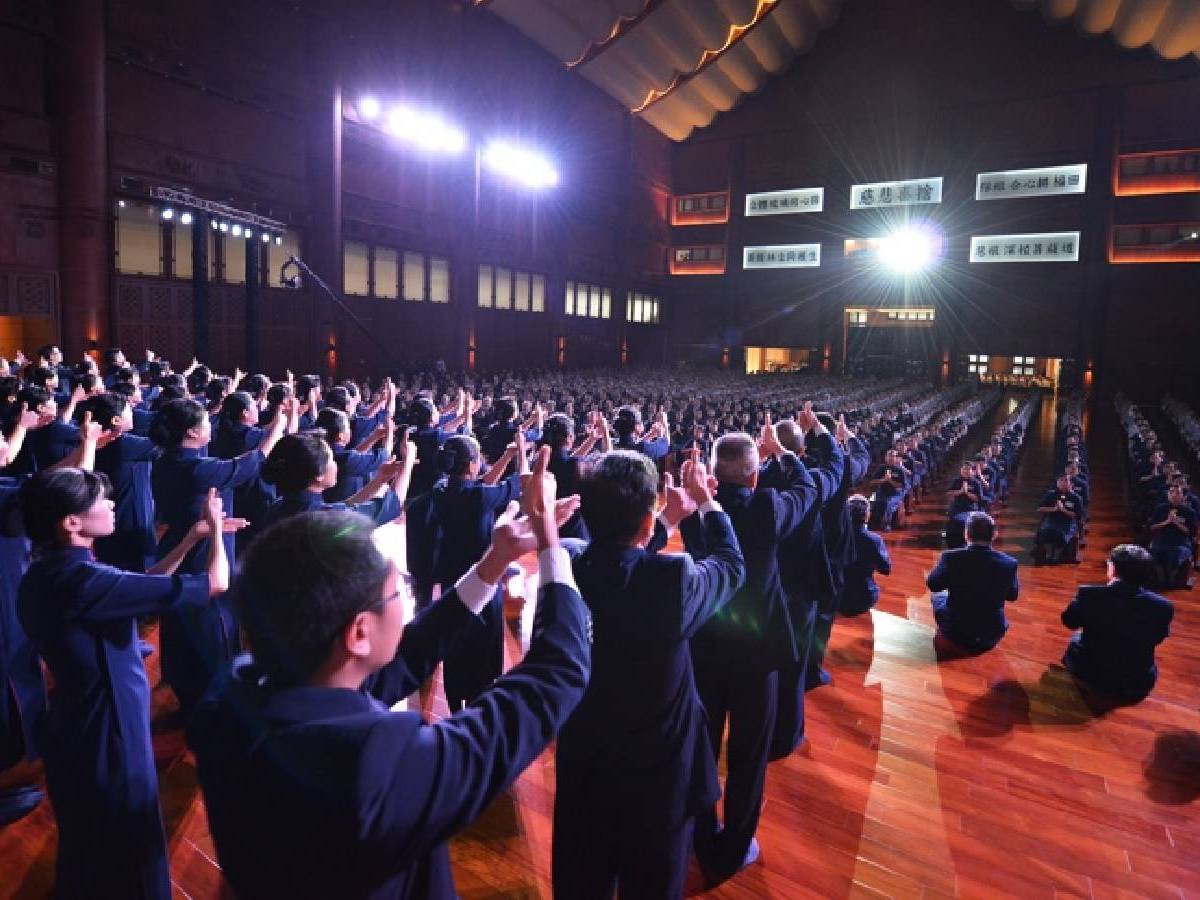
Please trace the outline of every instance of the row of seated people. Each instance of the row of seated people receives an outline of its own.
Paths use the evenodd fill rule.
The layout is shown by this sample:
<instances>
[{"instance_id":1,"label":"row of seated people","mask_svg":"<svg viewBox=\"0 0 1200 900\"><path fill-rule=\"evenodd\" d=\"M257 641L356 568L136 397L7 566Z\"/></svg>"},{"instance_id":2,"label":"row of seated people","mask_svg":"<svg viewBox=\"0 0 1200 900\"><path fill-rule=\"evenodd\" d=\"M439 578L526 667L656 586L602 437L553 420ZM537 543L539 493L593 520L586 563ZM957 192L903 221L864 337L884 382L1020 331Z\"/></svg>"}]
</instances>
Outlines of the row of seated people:
<instances>
[{"instance_id":1,"label":"row of seated people","mask_svg":"<svg viewBox=\"0 0 1200 900\"><path fill-rule=\"evenodd\" d=\"M1106 585L1082 585L1060 616L1063 627L1074 631L1060 662L1100 706L1139 702L1149 694L1159 678L1154 649L1167 637L1174 609L1168 600L1150 591L1155 577L1153 559L1146 549L1136 544L1120 544L1108 556ZM964 531L968 546L945 551L927 579L939 633L957 652L982 653L995 648L1010 630L1004 606L1019 599L1019 560L992 547L997 531L995 519L982 509L967 513ZM1065 462L1087 458L1082 436L1082 398L1070 397L1060 404L1055 469L1065 468ZM1049 497L1042 500L1042 510L1059 511L1057 492L1052 507ZM1069 492L1060 480L1060 491L1075 494L1074 484Z\"/></svg>"},{"instance_id":2,"label":"row of seated people","mask_svg":"<svg viewBox=\"0 0 1200 900\"><path fill-rule=\"evenodd\" d=\"M907 440L898 439L884 461L884 470L893 465L893 484L911 472L915 492L919 479L933 480L959 440L965 438L972 424L993 408L1000 398L971 399L946 413L941 424L936 421ZM847 506L854 528L857 559L846 569L845 584L837 612L844 616L861 615L876 605L881 592L874 575L890 575L891 559L885 543L877 532L872 530L872 508L879 510L877 490L875 499L857 493L848 499ZM974 461L964 462L960 470L980 497L986 496L980 486L982 478L992 478L999 496L1007 497L1007 475L1015 462L1032 407L1040 398L1034 394L997 430L994 439ZM952 482L949 536L954 534L953 526L958 520L953 496L963 494ZM876 521L885 517L886 510L877 514ZM985 475L981 470L984 466L990 467Z\"/></svg>"},{"instance_id":3,"label":"row of seated people","mask_svg":"<svg viewBox=\"0 0 1200 900\"><path fill-rule=\"evenodd\" d=\"M1087 515L1090 497L1087 449L1083 427L1083 412L1084 398L1080 393L1060 397L1057 412L1054 458L1054 482L1040 500L1037 510L1041 515L1034 541L1033 556L1035 564L1079 564L1081 547L1086 546Z\"/></svg>"},{"instance_id":4,"label":"row of seated people","mask_svg":"<svg viewBox=\"0 0 1200 900\"><path fill-rule=\"evenodd\" d=\"M948 499L945 534L947 546L953 550L965 546L965 526L968 515L975 511L991 512L995 505L1007 505L1010 478L1015 472L1031 416L1040 407L1041 393L1034 390L1022 400L1009 416L993 433L979 451L963 460L956 477L952 478L946 489Z\"/></svg>"},{"instance_id":5,"label":"row of seated people","mask_svg":"<svg viewBox=\"0 0 1200 900\"><path fill-rule=\"evenodd\" d=\"M932 468L940 464L948 447L962 438L974 423L999 402L999 392L991 391L963 400L952 414L939 417L929 428L918 429L910 434L896 432L873 472L870 484L874 489L871 498L870 527L883 532L902 526L925 490ZM958 399L969 393L972 386L964 384L951 389L948 395Z\"/></svg>"},{"instance_id":6,"label":"row of seated people","mask_svg":"<svg viewBox=\"0 0 1200 900\"><path fill-rule=\"evenodd\" d=\"M1127 438L1127 459L1129 463L1130 493L1133 498L1133 524L1142 541L1148 548L1156 568L1156 583L1160 589L1190 589L1192 585L1190 573L1197 558L1197 538L1200 521L1200 498L1191 490L1188 478L1177 462L1167 459L1158 434L1142 412L1123 395L1117 395L1116 407Z\"/></svg>"},{"instance_id":7,"label":"row of seated people","mask_svg":"<svg viewBox=\"0 0 1200 900\"><path fill-rule=\"evenodd\" d=\"M991 506L1007 495L1009 475L1015 470L1031 418L1043 401L1040 390L1026 394L977 455L970 455L964 460L958 477L949 484L950 505L947 514L947 549L927 578L934 617L942 640L962 652L977 653L993 648L1009 629L1003 607L1018 597L1017 560L991 547L997 531Z\"/></svg>"},{"instance_id":8,"label":"row of seated people","mask_svg":"<svg viewBox=\"0 0 1200 900\"><path fill-rule=\"evenodd\" d=\"M161 359L134 367L115 349L59 410L53 393L66 368L54 347L4 383L0 480L10 533L0 581L4 655L3 763L41 752L59 829L58 882L63 895L170 896L149 723L149 688L137 645L137 618L159 615L164 677L180 701L223 869L236 890L251 895L325 896L381 890L441 897L453 894L444 840L469 823L558 734L553 881L563 896L639 887L649 896L678 896L691 848L713 882L727 878L758 854L754 838L767 760L786 757L804 738L803 693L828 681L821 663L855 545L846 499L868 470L869 452L846 422L801 404L790 422L722 435L713 448L713 478L696 450L661 488L639 412L621 406L611 427L599 408L584 415L593 428L580 441L605 450L585 462L571 454L577 418L534 408L491 466L476 439L513 426L518 401L492 397L490 420L472 421L485 405L467 392L431 398L410 382L407 408L389 380L372 395L351 383L328 388L316 377L215 376L197 362L178 375ZM520 670L501 678L499 583L512 562L537 547L543 588L535 638ZM449 696L466 707L436 726L384 709L415 691L441 662ZM442 592L405 627L401 608L419 565ZM723 823L718 825L716 764L727 719L730 758ZM582 535L569 564L557 557L558 529L578 516ZM40 799L34 785L7 797L6 817ZM687 556L659 553L673 528L683 528ZM525 425L548 433L531 467ZM362 835L359 801L370 804L372 841ZM336 749L344 762L334 778L324 760ZM513 503L524 494L528 515L518 519ZM240 571L230 592L230 561L237 555ZM234 659L248 635L251 659ZM47 701L42 663L55 683ZM353 873L338 861L365 860Z\"/></svg>"}]
</instances>

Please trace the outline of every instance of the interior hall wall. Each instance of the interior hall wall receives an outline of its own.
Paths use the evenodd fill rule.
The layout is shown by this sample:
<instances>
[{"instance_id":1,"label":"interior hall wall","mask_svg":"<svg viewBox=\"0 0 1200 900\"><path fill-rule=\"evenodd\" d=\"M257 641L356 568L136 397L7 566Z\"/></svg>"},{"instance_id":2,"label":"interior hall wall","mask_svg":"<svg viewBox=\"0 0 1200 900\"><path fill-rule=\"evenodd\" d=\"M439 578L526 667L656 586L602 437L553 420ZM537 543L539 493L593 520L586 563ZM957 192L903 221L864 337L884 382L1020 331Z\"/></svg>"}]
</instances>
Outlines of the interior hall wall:
<instances>
[{"instance_id":1,"label":"interior hall wall","mask_svg":"<svg viewBox=\"0 0 1200 900\"><path fill-rule=\"evenodd\" d=\"M673 177L677 194L731 188L732 221L714 240L728 240L726 275L675 277L672 334L674 354L686 357L696 345L727 343L732 336L749 345L808 346L841 344L844 307L857 304L932 303L938 310L937 339L944 352L1065 357L1096 366L1097 384L1149 392L1200 379L1200 355L1195 354L1197 266L1178 264L1115 266L1107 262L1111 223L1200 220L1198 195L1114 199L1111 187L1116 152L1200 145L1200 121L1180 111L1200 108L1200 68L1194 59L1166 63L1150 51L1124 52L1107 38L1090 39L1005 4L926 0L914 20L914 5L903 0L845 4L839 21L764 90L674 148ZM904 282L843 257L844 239L880 235L911 221L930 222L945 234L943 258L929 276ZM976 172L1088 162L1087 194L1043 199L975 201ZM968 264L970 235L1059 231L1082 231L1080 263ZM941 175L945 179L942 204L901 210L849 211L851 184ZM744 192L823 185L826 210L818 214L744 218ZM820 269L742 272L742 246L821 242ZM697 241L701 228L674 228L675 245ZM1123 324L1140 317L1132 332Z\"/></svg>"},{"instance_id":2,"label":"interior hall wall","mask_svg":"<svg viewBox=\"0 0 1200 900\"><path fill-rule=\"evenodd\" d=\"M662 359L662 341L626 338L625 294L635 289L665 297L671 153L667 140L497 18L462 2L354 0L336 5L259 0L223 7L108 0L106 44L108 170L112 199L152 184L176 186L281 220L301 235L301 255L319 258L321 183L313 178L313 133L321 130L320 98L331 90L321 71L338 71L348 100L365 91L443 111L474 135L500 135L544 147L559 165L563 182L536 200L484 173L475 227L473 157L433 160L395 141L366 140L348 128L343 137L343 227L347 238L450 259L452 301L447 305L352 297L347 304L370 333L360 331L345 315L327 316L314 290L265 290L259 307L263 366L287 360L293 369L323 370L333 329L339 374L366 375L396 365L445 359L450 366L464 365L473 346L477 365L550 365L560 338L579 351L565 358L617 365L623 345L630 364ZM55 25L49 0L24 0L0 11L0 316L17 302L51 317L57 333L57 199L53 55ZM119 274L110 269L111 341L145 342L176 359L189 357L193 348L191 281ZM546 275L545 314L477 310L476 268L480 261ZM209 306L210 358L224 368L242 360L245 343L244 287L211 282ZM564 316L563 287L570 280L601 284L612 289L612 318L592 322Z\"/></svg>"},{"instance_id":3,"label":"interior hall wall","mask_svg":"<svg viewBox=\"0 0 1200 900\"><path fill-rule=\"evenodd\" d=\"M45 24L36 5L13 4L0 19L0 320L0 355L9 357L22 346L28 351L42 342L57 340L59 291L58 280L57 190L50 118L47 109L46 72L48 48L44 34Z\"/></svg>"}]
</instances>

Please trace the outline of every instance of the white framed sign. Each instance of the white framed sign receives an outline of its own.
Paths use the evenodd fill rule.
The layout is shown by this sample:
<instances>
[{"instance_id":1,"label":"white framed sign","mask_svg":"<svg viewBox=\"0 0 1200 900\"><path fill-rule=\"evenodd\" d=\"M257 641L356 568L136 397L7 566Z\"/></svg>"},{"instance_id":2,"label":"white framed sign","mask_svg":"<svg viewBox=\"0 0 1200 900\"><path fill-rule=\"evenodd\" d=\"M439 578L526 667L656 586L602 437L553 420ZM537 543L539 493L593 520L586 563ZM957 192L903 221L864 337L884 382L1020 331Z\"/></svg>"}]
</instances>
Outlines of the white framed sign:
<instances>
[{"instance_id":1,"label":"white framed sign","mask_svg":"<svg viewBox=\"0 0 1200 900\"><path fill-rule=\"evenodd\" d=\"M745 216L756 216L819 212L823 211L824 189L821 187L792 189L757 193L747 193L745 201Z\"/></svg>"},{"instance_id":2,"label":"white framed sign","mask_svg":"<svg viewBox=\"0 0 1200 900\"><path fill-rule=\"evenodd\" d=\"M976 200L1028 198L1042 196L1085 194L1087 163L1064 166L978 173L976 185Z\"/></svg>"},{"instance_id":3,"label":"white framed sign","mask_svg":"<svg viewBox=\"0 0 1200 900\"><path fill-rule=\"evenodd\" d=\"M1068 232L1025 234L972 236L970 246L970 262L975 263L1073 262L1079 260L1080 231Z\"/></svg>"},{"instance_id":4,"label":"white framed sign","mask_svg":"<svg viewBox=\"0 0 1200 900\"><path fill-rule=\"evenodd\" d=\"M861 209L888 208L924 204L942 203L942 177L933 177L908 180L852 185L849 205L852 210Z\"/></svg>"},{"instance_id":5,"label":"white framed sign","mask_svg":"<svg viewBox=\"0 0 1200 900\"><path fill-rule=\"evenodd\" d=\"M821 245L818 243L802 244L744 247L743 269L763 269L820 267Z\"/></svg>"}]
</instances>

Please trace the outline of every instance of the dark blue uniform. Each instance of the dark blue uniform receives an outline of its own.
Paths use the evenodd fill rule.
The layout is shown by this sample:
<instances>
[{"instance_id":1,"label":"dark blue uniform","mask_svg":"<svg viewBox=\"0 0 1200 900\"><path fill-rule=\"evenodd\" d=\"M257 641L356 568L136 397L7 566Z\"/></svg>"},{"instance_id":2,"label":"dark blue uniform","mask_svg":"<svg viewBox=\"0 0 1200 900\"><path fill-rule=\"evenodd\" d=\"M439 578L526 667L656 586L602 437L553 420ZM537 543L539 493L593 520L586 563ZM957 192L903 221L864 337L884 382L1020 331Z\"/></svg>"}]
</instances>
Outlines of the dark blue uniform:
<instances>
[{"instance_id":1,"label":"dark blue uniform","mask_svg":"<svg viewBox=\"0 0 1200 900\"><path fill-rule=\"evenodd\" d=\"M1004 610L1005 603L1016 600L1019 592L1018 563L1013 557L983 545L973 544L964 548L943 552L937 565L927 578L927 585L934 594L932 601L935 618L942 633L954 643L967 650L982 651L993 648L1006 633L1008 625Z\"/></svg>"},{"instance_id":2,"label":"dark blue uniform","mask_svg":"<svg viewBox=\"0 0 1200 900\"><path fill-rule=\"evenodd\" d=\"M865 524L855 533L855 560L847 567L838 611L843 615L858 615L874 607L878 600L880 590L873 577L876 572L885 575L891 574L891 561L886 545L880 536L868 530Z\"/></svg>"},{"instance_id":3,"label":"dark blue uniform","mask_svg":"<svg viewBox=\"0 0 1200 900\"><path fill-rule=\"evenodd\" d=\"M661 526L648 549L592 543L573 563L576 580L593 617L593 666L591 682L582 702L562 730L557 741L553 852L553 886L556 897L609 896L619 881L622 891L657 897L681 896L689 851L693 817L710 809L720 794L703 710L695 688L689 640L716 611L726 604L743 582L746 567L729 519L725 512L711 511L702 518L709 559L695 564L688 555L656 553L667 541Z\"/></svg>"},{"instance_id":4,"label":"dark blue uniform","mask_svg":"<svg viewBox=\"0 0 1200 900\"><path fill-rule=\"evenodd\" d=\"M335 484L323 492L324 499L331 503L345 501L362 490L374 474L386 460L385 448L381 445L364 454L341 444L333 448L333 455L337 468L337 480Z\"/></svg>"},{"instance_id":5,"label":"dark blue uniform","mask_svg":"<svg viewBox=\"0 0 1200 900\"><path fill-rule=\"evenodd\" d=\"M30 544L26 538L0 535L0 771L9 768L23 758L34 758L38 754L34 726L45 707L46 697L41 665L34 646L27 636L18 616L18 592L20 583L29 565ZM20 484L19 479L0 477L0 513L12 501Z\"/></svg>"},{"instance_id":6,"label":"dark blue uniform","mask_svg":"<svg viewBox=\"0 0 1200 900\"><path fill-rule=\"evenodd\" d=\"M234 546L239 554L248 547L254 536L262 530L265 514L277 496L275 488L257 476L233 489L233 508L226 508L227 515L248 519L251 524L235 534ZM209 447L209 453L214 457L231 460L256 450L261 444L265 433L264 428L243 424L233 424L220 419Z\"/></svg>"},{"instance_id":7,"label":"dark blue uniform","mask_svg":"<svg viewBox=\"0 0 1200 900\"><path fill-rule=\"evenodd\" d=\"M353 506L338 502L332 503L325 501L321 493L305 490L281 495L268 509L262 521L261 531L285 518L307 512L326 510L344 510L351 509L370 518L378 525L392 521L400 514L401 505L394 491L389 487L382 496Z\"/></svg>"},{"instance_id":8,"label":"dark blue uniform","mask_svg":"<svg viewBox=\"0 0 1200 900\"><path fill-rule=\"evenodd\" d=\"M1169 587L1177 585L1181 578L1186 580L1188 570L1192 562L1193 545L1197 535L1197 515L1189 505L1172 506L1167 502L1156 508L1149 519L1152 526L1165 521L1172 509L1185 531L1173 524L1168 524L1151 532L1152 536L1149 550L1156 565L1162 570L1164 586Z\"/></svg>"},{"instance_id":9,"label":"dark blue uniform","mask_svg":"<svg viewBox=\"0 0 1200 900\"><path fill-rule=\"evenodd\" d=\"M535 638L524 661L479 696L466 710L430 725L416 712L389 712L385 704L411 693L429 676L455 640L478 623L453 592L406 627L395 662L384 669L374 697L354 691L308 686L276 689L260 682L253 671L236 671L227 685L201 705L189 729L214 841L224 874L239 897L325 900L334 896L449 900L456 896L445 841L472 822L545 748L583 693L589 669L587 610L571 587L551 582L540 593Z\"/></svg>"},{"instance_id":10,"label":"dark blue uniform","mask_svg":"<svg viewBox=\"0 0 1200 900\"><path fill-rule=\"evenodd\" d=\"M1042 499L1038 507L1053 507L1060 499L1065 508L1074 514L1074 518L1061 512L1056 511L1043 514L1035 539L1037 545L1050 548L1052 553L1056 554L1066 549L1078 536L1078 522L1083 510L1082 504L1078 496L1073 492L1062 492L1052 489Z\"/></svg>"},{"instance_id":11,"label":"dark blue uniform","mask_svg":"<svg viewBox=\"0 0 1200 900\"><path fill-rule=\"evenodd\" d=\"M580 472L580 461L563 448L553 448L547 469L556 477L557 497L562 498L578 494L581 479ZM589 536L580 511L576 511L574 515L559 528L560 537L589 541Z\"/></svg>"},{"instance_id":12,"label":"dark blue uniform","mask_svg":"<svg viewBox=\"0 0 1200 900\"><path fill-rule=\"evenodd\" d=\"M1065 627L1082 630L1071 640L1062 662L1074 674L1097 689L1133 700L1140 700L1152 690L1158 675L1153 649L1168 636L1174 608L1167 598L1120 580L1108 585L1081 586L1074 599L1063 612L1061 618Z\"/></svg>"},{"instance_id":13,"label":"dark blue uniform","mask_svg":"<svg viewBox=\"0 0 1200 900\"><path fill-rule=\"evenodd\" d=\"M48 786L58 825L57 890L58 897L171 897L171 892L149 723L150 691L138 646L136 618L186 606L206 606L209 592L207 576L154 576L129 573L97 563L88 548L53 547L37 557L21 583L19 605L22 624L53 675L55 685L40 735Z\"/></svg>"},{"instance_id":14,"label":"dark blue uniform","mask_svg":"<svg viewBox=\"0 0 1200 900\"><path fill-rule=\"evenodd\" d=\"M152 485L158 521L167 525L157 547L157 558L161 559L180 542L201 515L201 507L211 486L220 492L225 509L233 508L233 490L258 478L264 456L257 450L231 460L205 456L200 449L174 448L164 451L152 467ZM183 609L163 616L160 636L163 678L169 683L187 715L207 688L212 676L235 654L238 647L237 627L230 602L222 595L203 607ZM180 565L179 572L194 573L203 571L208 552L206 539L200 541ZM226 551L232 567L234 558L234 534L223 534Z\"/></svg>"},{"instance_id":15,"label":"dark blue uniform","mask_svg":"<svg viewBox=\"0 0 1200 900\"><path fill-rule=\"evenodd\" d=\"M493 485L457 478L449 478L435 487L432 504L440 538L434 563L434 580L446 591L479 560L488 547L496 517L520 494L520 478L514 475ZM452 710L461 702L469 701L500 675L503 668L503 592L498 586L493 600L480 616L485 626L462 641L447 656L443 666L444 689Z\"/></svg>"},{"instance_id":16,"label":"dark blue uniform","mask_svg":"<svg viewBox=\"0 0 1200 900\"><path fill-rule=\"evenodd\" d=\"M126 433L96 452L95 470L107 476L112 486L116 525L113 535L95 540L95 556L108 565L134 572L142 572L154 562L156 545L154 501L151 488L151 466L159 455L159 448L147 438Z\"/></svg>"},{"instance_id":17,"label":"dark blue uniform","mask_svg":"<svg viewBox=\"0 0 1200 900\"><path fill-rule=\"evenodd\" d=\"M701 862L716 876L729 876L740 867L756 831L777 708L778 671L794 668L800 656L787 598L780 578L779 553L781 544L797 530L807 514L820 504L820 493L807 468L791 452L772 462L782 473L770 480L781 487L750 488L728 483L719 484L716 498L731 520L744 557L746 580L727 605L715 613L697 632L691 642L697 689L707 716L707 728L715 759L719 759L722 735L728 720L728 762L722 831L718 832L715 807L697 817L695 843ZM708 557L706 531L696 514L680 525L686 549L697 562Z\"/></svg>"}]
</instances>

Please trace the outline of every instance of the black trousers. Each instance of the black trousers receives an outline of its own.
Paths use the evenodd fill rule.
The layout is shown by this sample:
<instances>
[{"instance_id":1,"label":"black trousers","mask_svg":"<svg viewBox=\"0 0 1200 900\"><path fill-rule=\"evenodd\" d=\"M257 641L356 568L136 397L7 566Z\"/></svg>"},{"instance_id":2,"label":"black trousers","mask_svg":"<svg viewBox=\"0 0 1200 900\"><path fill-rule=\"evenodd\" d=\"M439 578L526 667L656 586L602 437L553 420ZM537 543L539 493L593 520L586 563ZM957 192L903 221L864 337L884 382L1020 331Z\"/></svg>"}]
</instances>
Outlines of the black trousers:
<instances>
[{"instance_id":1,"label":"black trousers","mask_svg":"<svg viewBox=\"0 0 1200 900\"><path fill-rule=\"evenodd\" d=\"M723 829L719 830L715 807L697 816L695 828L695 846L698 858L706 872L719 878L729 877L738 871L754 837L761 811L767 766L776 716L778 673L748 673L718 665L708 665L698 658L695 662L695 678L698 692L707 713L709 734L715 757L719 759L722 734L728 722L727 774L723 796Z\"/></svg>"},{"instance_id":2,"label":"black trousers","mask_svg":"<svg viewBox=\"0 0 1200 900\"><path fill-rule=\"evenodd\" d=\"M775 722L769 756L770 760L782 759L790 755L803 740L805 732L805 686L808 668L808 659L818 612L818 603L809 601L791 601L790 609L795 630L799 660L782 668L777 674L777 697Z\"/></svg>"},{"instance_id":3,"label":"black trousers","mask_svg":"<svg viewBox=\"0 0 1200 900\"><path fill-rule=\"evenodd\" d=\"M693 819L665 820L639 814L627 793L611 784L609 779L571 775L558 768L554 807L552 862L552 889L555 900L607 900L618 892L622 900L674 900L683 896L693 833Z\"/></svg>"}]
</instances>

